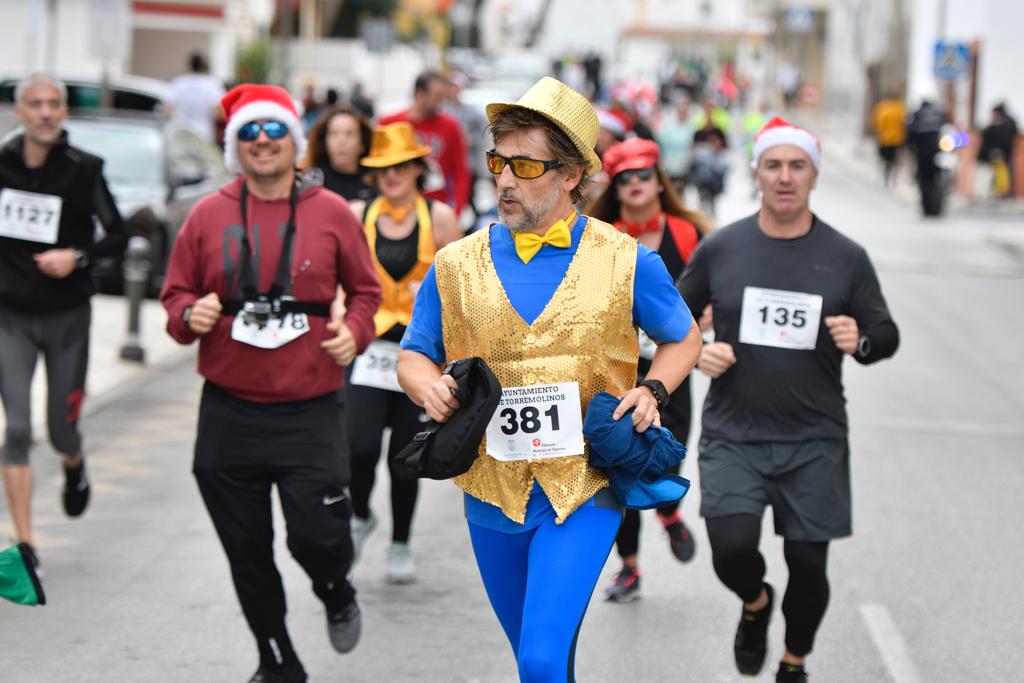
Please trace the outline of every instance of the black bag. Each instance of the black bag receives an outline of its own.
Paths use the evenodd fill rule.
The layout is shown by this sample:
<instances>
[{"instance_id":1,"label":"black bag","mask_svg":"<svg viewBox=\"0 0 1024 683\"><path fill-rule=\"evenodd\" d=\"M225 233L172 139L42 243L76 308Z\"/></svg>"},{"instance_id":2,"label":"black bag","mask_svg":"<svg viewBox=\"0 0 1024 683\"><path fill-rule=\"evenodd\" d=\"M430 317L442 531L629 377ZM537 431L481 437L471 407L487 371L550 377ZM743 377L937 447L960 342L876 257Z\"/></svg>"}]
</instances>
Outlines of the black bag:
<instances>
[{"instance_id":1,"label":"black bag","mask_svg":"<svg viewBox=\"0 0 1024 683\"><path fill-rule=\"evenodd\" d=\"M445 423L439 424L430 420L425 430L415 435L412 442L395 455L392 462L395 473L408 478L426 478L444 480L463 474L468 471L478 456L479 446L485 434L486 428L501 399L501 386L494 374L480 357L472 357L462 360L454 361L447 366L444 373L453 376L458 386L455 396L462 406Z\"/></svg>"}]
</instances>

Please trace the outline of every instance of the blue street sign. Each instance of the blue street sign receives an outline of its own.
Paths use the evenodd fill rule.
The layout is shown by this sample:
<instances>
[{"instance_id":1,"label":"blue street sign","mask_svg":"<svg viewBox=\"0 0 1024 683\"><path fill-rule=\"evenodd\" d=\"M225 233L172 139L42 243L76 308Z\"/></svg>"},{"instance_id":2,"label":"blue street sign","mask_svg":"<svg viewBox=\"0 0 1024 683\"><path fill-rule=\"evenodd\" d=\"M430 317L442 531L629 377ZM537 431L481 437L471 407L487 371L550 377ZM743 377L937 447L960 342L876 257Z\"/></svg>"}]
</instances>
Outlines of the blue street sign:
<instances>
[{"instance_id":1,"label":"blue street sign","mask_svg":"<svg viewBox=\"0 0 1024 683\"><path fill-rule=\"evenodd\" d=\"M935 45L934 71L935 77L940 80L953 81L963 78L966 74L970 64L970 51L967 43L957 42L946 42L939 40Z\"/></svg>"}]
</instances>

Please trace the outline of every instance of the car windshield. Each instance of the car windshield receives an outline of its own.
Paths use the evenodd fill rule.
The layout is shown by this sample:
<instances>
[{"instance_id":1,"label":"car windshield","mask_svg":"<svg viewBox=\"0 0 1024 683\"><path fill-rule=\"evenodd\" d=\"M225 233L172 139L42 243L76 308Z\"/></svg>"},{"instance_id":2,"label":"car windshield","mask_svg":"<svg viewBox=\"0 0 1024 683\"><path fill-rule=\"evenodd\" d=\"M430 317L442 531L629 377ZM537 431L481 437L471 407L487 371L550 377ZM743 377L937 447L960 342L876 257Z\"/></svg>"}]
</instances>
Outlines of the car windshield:
<instances>
[{"instance_id":1,"label":"car windshield","mask_svg":"<svg viewBox=\"0 0 1024 683\"><path fill-rule=\"evenodd\" d=\"M64 123L71 144L104 159L104 175L109 184L123 185L162 184L163 178L162 136L156 127L111 121L93 121L68 119Z\"/></svg>"}]
</instances>

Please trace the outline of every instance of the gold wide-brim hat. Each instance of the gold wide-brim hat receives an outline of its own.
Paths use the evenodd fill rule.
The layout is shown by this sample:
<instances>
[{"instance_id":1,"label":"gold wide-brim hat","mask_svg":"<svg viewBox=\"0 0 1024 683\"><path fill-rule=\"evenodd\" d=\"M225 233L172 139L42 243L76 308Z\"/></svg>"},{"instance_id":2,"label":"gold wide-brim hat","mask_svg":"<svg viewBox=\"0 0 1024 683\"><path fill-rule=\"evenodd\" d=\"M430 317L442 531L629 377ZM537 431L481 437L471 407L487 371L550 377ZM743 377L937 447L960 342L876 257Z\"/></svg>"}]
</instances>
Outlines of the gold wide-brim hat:
<instances>
[{"instance_id":1,"label":"gold wide-brim hat","mask_svg":"<svg viewBox=\"0 0 1024 683\"><path fill-rule=\"evenodd\" d=\"M431 150L429 146L419 144L413 127L409 122L401 121L377 127L373 132L368 156L363 157L359 162L364 166L370 168L384 168L429 155Z\"/></svg>"},{"instance_id":2,"label":"gold wide-brim hat","mask_svg":"<svg viewBox=\"0 0 1024 683\"><path fill-rule=\"evenodd\" d=\"M599 172L602 168L600 159L594 150L600 126L597 116L590 102L581 94L565 84L551 77L544 77L534 85L515 103L491 103L486 106L487 117L492 124L498 114L508 109L516 107L526 109L537 113L551 121L570 138L574 145L587 161L586 176L591 176Z\"/></svg>"}]
</instances>

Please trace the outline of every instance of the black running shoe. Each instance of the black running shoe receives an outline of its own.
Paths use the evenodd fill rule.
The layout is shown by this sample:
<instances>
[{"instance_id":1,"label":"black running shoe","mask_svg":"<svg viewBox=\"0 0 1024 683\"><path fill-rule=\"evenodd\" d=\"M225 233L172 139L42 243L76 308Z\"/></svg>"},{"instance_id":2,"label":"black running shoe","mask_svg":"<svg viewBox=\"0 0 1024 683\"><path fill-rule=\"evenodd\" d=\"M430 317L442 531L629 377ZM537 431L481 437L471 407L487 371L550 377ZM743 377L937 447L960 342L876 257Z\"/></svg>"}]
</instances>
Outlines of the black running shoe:
<instances>
[{"instance_id":1,"label":"black running shoe","mask_svg":"<svg viewBox=\"0 0 1024 683\"><path fill-rule=\"evenodd\" d=\"M804 665L797 665L780 662L779 670L776 675L776 683L808 683L808 675L803 666Z\"/></svg>"},{"instance_id":2,"label":"black running shoe","mask_svg":"<svg viewBox=\"0 0 1024 683\"><path fill-rule=\"evenodd\" d=\"M261 664L257 671L253 674L247 683L306 683L307 676L301 666L296 667L273 667Z\"/></svg>"},{"instance_id":3,"label":"black running shoe","mask_svg":"<svg viewBox=\"0 0 1024 683\"><path fill-rule=\"evenodd\" d=\"M675 520L665 525L664 527L669 537L670 549L675 558L681 562L688 562L693 559L695 552L695 542L689 530L677 514Z\"/></svg>"},{"instance_id":4,"label":"black running shoe","mask_svg":"<svg viewBox=\"0 0 1024 683\"><path fill-rule=\"evenodd\" d=\"M613 579L612 585L606 591L606 600L621 603L626 603L637 599L641 596L639 592L640 586L640 575L637 569L624 565L622 569Z\"/></svg>"},{"instance_id":5,"label":"black running shoe","mask_svg":"<svg viewBox=\"0 0 1024 683\"><path fill-rule=\"evenodd\" d=\"M768 596L768 601L766 606L760 610L753 612L743 609L736 633L734 644L734 653L736 665L741 674L750 675L757 675L762 668L767 654L767 634L774 602L774 591L771 585L765 582L764 586Z\"/></svg>"},{"instance_id":6,"label":"black running shoe","mask_svg":"<svg viewBox=\"0 0 1024 683\"><path fill-rule=\"evenodd\" d=\"M336 651L343 654L350 652L355 648L359 640L361 632L361 612L355 600L337 612L327 612L327 626L330 642Z\"/></svg>"},{"instance_id":7,"label":"black running shoe","mask_svg":"<svg viewBox=\"0 0 1024 683\"><path fill-rule=\"evenodd\" d=\"M65 513L70 517L78 517L84 512L88 504L90 496L90 486L85 472L84 459L75 467L64 466L65 480L62 499Z\"/></svg>"}]
</instances>

